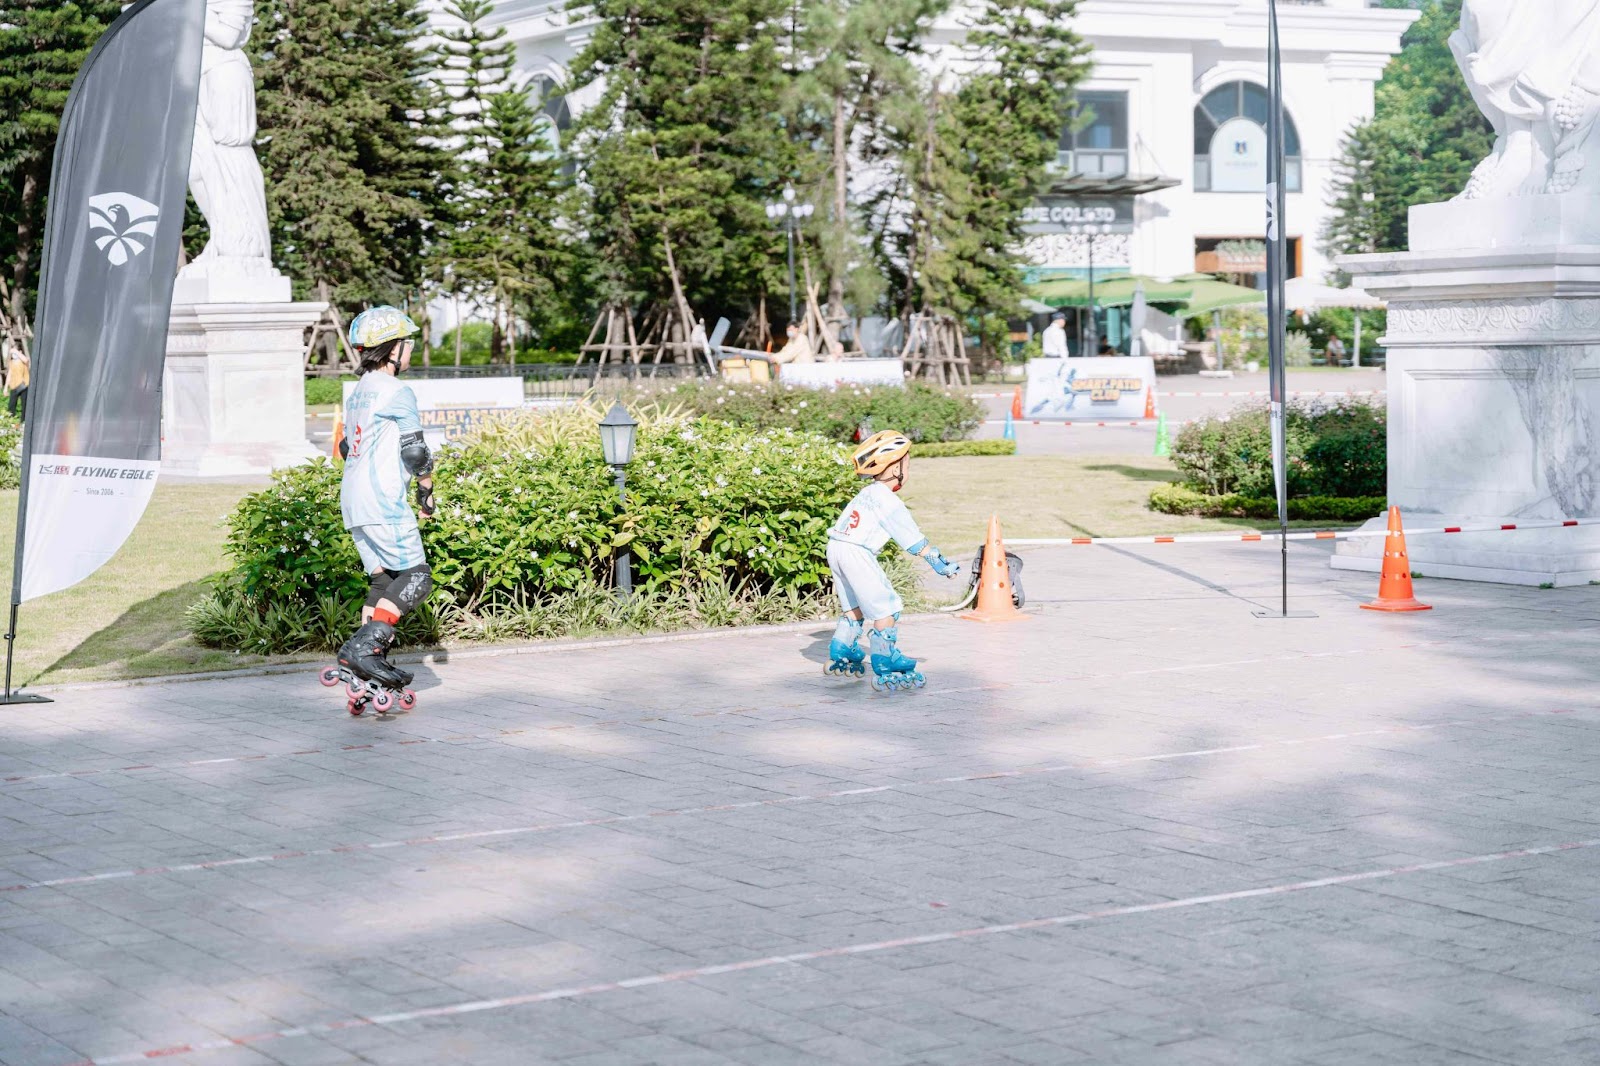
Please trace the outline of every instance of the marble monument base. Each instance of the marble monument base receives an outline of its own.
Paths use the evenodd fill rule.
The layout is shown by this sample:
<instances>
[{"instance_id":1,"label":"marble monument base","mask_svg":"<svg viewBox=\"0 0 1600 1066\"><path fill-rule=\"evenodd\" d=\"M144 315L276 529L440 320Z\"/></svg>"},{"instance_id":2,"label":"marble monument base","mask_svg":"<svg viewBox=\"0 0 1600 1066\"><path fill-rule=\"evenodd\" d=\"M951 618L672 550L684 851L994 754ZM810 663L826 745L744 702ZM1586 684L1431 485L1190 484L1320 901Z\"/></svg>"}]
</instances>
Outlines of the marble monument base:
<instances>
[{"instance_id":1,"label":"marble monument base","mask_svg":"<svg viewBox=\"0 0 1600 1066\"><path fill-rule=\"evenodd\" d=\"M162 475L197 478L258 476L308 461L321 453L306 440L304 394L305 331L324 313L323 303L210 303L173 306L163 384L163 422Z\"/></svg>"},{"instance_id":2,"label":"marble monument base","mask_svg":"<svg viewBox=\"0 0 1600 1066\"><path fill-rule=\"evenodd\" d=\"M1411 209L1411 252L1348 257L1340 262L1360 286L1389 301L1387 377L1388 397L1388 495L1411 527L1474 526L1600 517L1600 207L1591 196L1568 195L1427 205ZM1600 578L1600 526L1409 538L1411 568L1425 575L1525 584L1579 584ZM1339 542L1334 567L1377 571L1381 565L1383 538Z\"/></svg>"}]
</instances>

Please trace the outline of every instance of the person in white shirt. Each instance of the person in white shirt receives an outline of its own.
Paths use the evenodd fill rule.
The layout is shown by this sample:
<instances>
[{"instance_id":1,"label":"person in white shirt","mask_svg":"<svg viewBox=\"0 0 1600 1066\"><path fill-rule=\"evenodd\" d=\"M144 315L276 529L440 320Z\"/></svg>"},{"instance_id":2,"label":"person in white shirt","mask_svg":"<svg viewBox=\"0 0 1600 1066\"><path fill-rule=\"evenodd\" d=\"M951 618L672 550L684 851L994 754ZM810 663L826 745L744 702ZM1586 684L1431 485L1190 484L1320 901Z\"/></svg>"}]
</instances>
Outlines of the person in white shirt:
<instances>
[{"instance_id":1,"label":"person in white shirt","mask_svg":"<svg viewBox=\"0 0 1600 1066\"><path fill-rule=\"evenodd\" d=\"M905 484L911 441L896 431L878 432L860 445L853 457L855 471L872 481L850 501L829 531L827 555L842 613L830 645L829 675L859 677L865 673L865 654L858 645L866 620L873 622L869 640L875 690L921 687L926 682L913 661L898 650L898 619L905 606L879 565L878 555L890 538L909 553L924 559L939 575L953 579L962 569L945 558L921 532L905 504L896 495Z\"/></svg>"},{"instance_id":2,"label":"person in white shirt","mask_svg":"<svg viewBox=\"0 0 1600 1066\"><path fill-rule=\"evenodd\" d=\"M429 519L436 509L432 475L433 460L425 441L415 393L396 378L408 368L418 327L412 319L397 308L382 306L363 311L350 325L350 342L360 359L361 378L345 406L347 434L338 447L344 463L341 485L341 513L371 584L360 626L338 652L338 667L323 673L324 684L348 683L351 714L359 714L370 698L383 714L397 694L406 710L415 697L404 690L414 678L387 660L399 620L426 600L433 583L418 525L418 514ZM416 513L407 499L407 487L415 479Z\"/></svg>"},{"instance_id":3,"label":"person in white shirt","mask_svg":"<svg viewBox=\"0 0 1600 1066\"><path fill-rule=\"evenodd\" d=\"M1043 331L1042 338L1043 358L1067 358L1069 354L1064 314L1059 311L1052 315L1049 326Z\"/></svg>"}]
</instances>

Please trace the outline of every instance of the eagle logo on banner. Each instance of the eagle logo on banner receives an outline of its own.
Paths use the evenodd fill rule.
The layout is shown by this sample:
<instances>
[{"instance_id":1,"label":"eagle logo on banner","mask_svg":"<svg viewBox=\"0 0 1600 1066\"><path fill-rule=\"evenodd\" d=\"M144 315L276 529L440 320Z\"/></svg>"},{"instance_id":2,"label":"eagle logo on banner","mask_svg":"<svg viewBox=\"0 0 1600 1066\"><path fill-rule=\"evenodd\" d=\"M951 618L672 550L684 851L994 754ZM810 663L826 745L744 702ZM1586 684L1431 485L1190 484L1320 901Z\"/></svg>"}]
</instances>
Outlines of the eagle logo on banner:
<instances>
[{"instance_id":1,"label":"eagle logo on banner","mask_svg":"<svg viewBox=\"0 0 1600 1066\"><path fill-rule=\"evenodd\" d=\"M147 250L158 230L160 211L158 206L129 193L113 192L90 197L90 230L96 245L107 257L113 267L120 267Z\"/></svg>"}]
</instances>

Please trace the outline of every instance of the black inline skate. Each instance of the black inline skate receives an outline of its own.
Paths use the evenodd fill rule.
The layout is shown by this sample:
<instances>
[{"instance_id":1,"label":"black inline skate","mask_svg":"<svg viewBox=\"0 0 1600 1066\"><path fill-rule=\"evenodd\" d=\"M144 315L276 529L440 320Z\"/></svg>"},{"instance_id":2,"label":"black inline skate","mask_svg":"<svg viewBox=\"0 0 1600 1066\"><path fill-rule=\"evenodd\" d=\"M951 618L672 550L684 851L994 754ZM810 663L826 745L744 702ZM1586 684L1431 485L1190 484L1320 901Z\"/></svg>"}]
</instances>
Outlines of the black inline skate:
<instances>
[{"instance_id":1,"label":"black inline skate","mask_svg":"<svg viewBox=\"0 0 1600 1066\"><path fill-rule=\"evenodd\" d=\"M409 711L416 705L416 695L408 686L413 682L413 675L391 664L385 656L396 640L393 626L383 621L371 620L361 626L339 650L337 666L326 668L319 674L323 686L334 687L343 683L346 689L348 712L353 716L361 716L369 706L380 716L396 710Z\"/></svg>"}]
</instances>

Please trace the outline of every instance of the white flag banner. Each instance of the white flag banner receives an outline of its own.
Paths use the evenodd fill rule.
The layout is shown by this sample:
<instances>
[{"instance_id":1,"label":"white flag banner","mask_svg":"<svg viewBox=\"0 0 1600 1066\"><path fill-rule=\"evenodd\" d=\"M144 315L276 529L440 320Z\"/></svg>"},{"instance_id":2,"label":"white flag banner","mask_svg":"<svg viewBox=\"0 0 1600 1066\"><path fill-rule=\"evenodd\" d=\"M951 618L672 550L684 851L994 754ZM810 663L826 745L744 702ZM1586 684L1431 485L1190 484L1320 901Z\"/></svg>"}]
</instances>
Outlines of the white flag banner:
<instances>
[{"instance_id":1,"label":"white flag banner","mask_svg":"<svg viewBox=\"0 0 1600 1066\"><path fill-rule=\"evenodd\" d=\"M17 566L12 605L72 586L109 561L135 527L153 493L160 462L161 384L173 287L181 243L201 69L206 0L140 0L125 11L96 44L76 79L62 118L50 191L24 443Z\"/></svg>"}]
</instances>

